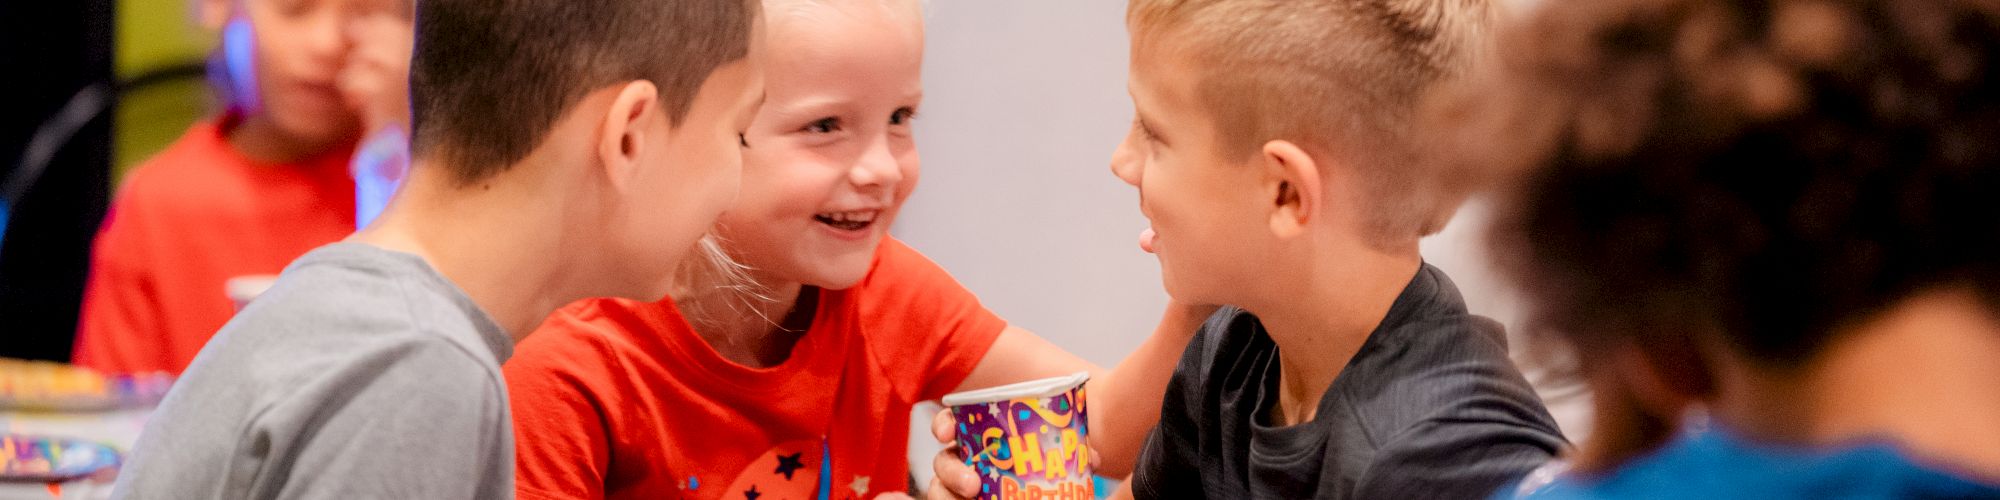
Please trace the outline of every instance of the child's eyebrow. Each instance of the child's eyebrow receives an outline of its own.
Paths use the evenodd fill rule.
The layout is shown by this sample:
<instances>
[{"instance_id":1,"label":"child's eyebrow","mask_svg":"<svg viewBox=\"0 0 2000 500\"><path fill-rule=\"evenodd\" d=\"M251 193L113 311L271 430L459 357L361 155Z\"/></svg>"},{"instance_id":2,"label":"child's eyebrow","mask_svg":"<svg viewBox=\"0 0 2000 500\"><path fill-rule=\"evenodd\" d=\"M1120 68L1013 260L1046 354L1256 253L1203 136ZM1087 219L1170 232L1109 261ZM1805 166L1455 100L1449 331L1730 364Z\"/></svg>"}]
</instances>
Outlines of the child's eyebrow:
<instances>
[{"instance_id":1,"label":"child's eyebrow","mask_svg":"<svg viewBox=\"0 0 2000 500\"><path fill-rule=\"evenodd\" d=\"M840 108L846 105L848 101L839 97L827 96L819 96L800 99L778 105L775 109L777 116L792 117L803 115L835 114Z\"/></svg>"}]
</instances>

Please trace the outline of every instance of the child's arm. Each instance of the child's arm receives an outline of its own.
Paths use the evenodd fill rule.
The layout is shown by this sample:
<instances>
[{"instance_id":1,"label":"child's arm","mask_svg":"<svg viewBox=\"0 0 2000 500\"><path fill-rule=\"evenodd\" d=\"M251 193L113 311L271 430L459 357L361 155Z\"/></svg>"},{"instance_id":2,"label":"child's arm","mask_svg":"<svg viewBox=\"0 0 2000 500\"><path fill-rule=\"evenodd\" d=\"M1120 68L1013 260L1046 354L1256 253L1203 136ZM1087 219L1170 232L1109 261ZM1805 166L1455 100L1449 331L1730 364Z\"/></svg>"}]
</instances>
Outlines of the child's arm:
<instances>
[{"instance_id":1,"label":"child's arm","mask_svg":"<svg viewBox=\"0 0 2000 500\"><path fill-rule=\"evenodd\" d=\"M1175 302L1170 304L1155 332L1114 368L1107 370L1068 353L1025 329L1009 326L956 390L976 389L1088 370L1092 375L1088 383L1090 444L1101 456L1094 469L1098 475L1121 477L1129 474L1141 446L1158 417L1164 390L1189 341L1201 324L1216 308L1212 306L1191 306Z\"/></svg>"}]
</instances>

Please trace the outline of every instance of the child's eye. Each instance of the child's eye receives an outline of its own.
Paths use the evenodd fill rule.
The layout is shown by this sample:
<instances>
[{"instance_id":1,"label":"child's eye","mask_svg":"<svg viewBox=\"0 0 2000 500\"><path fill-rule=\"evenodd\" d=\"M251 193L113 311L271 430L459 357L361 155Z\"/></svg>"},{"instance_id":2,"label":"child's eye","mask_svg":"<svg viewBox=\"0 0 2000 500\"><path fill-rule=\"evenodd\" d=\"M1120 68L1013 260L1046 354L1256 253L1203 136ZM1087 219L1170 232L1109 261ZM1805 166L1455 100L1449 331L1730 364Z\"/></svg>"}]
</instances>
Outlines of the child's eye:
<instances>
[{"instance_id":1,"label":"child's eye","mask_svg":"<svg viewBox=\"0 0 2000 500\"><path fill-rule=\"evenodd\" d=\"M829 117L812 122L801 129L803 131L822 134L835 132L840 130L839 118Z\"/></svg>"},{"instance_id":2,"label":"child's eye","mask_svg":"<svg viewBox=\"0 0 2000 500\"><path fill-rule=\"evenodd\" d=\"M1151 142L1157 142L1158 137L1153 132L1143 121L1135 121L1135 127L1146 141Z\"/></svg>"},{"instance_id":3,"label":"child's eye","mask_svg":"<svg viewBox=\"0 0 2000 500\"><path fill-rule=\"evenodd\" d=\"M916 110L906 107L895 111L890 118L889 124L896 126L905 125L916 118Z\"/></svg>"}]
</instances>

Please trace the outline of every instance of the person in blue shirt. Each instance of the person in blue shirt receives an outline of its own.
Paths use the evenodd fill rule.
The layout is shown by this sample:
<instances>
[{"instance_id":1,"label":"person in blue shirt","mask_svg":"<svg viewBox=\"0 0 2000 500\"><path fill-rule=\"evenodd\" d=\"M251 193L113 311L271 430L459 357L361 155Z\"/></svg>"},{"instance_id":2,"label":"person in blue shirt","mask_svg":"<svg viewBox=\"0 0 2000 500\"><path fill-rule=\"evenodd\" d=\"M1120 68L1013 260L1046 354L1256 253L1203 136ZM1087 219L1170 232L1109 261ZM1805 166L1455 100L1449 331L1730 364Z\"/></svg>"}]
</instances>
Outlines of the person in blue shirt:
<instances>
[{"instance_id":1,"label":"person in blue shirt","mask_svg":"<svg viewBox=\"0 0 2000 500\"><path fill-rule=\"evenodd\" d=\"M1569 470L1497 492L1500 498L2000 498L2000 7L1990 2L1935 0L1598 0L1547 5L1500 36L1495 61L1474 93L1445 108L1456 127L1439 142L1463 146L1468 172L1499 174L1505 181L1490 238L1502 272L1521 288L1536 329L1576 349L1580 375L1596 390L1597 431L1569 458Z\"/></svg>"}]
</instances>

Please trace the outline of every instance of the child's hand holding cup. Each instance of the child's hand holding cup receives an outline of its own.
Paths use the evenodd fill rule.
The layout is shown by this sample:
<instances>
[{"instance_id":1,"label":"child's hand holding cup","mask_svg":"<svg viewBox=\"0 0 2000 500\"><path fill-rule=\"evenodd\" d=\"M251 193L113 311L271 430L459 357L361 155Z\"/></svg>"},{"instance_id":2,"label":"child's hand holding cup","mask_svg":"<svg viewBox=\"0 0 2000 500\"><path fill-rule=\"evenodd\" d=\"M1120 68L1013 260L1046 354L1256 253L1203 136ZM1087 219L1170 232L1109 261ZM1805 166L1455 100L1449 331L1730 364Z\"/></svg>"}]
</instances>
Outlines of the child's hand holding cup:
<instances>
[{"instance_id":1,"label":"child's hand holding cup","mask_svg":"<svg viewBox=\"0 0 2000 500\"><path fill-rule=\"evenodd\" d=\"M1085 384L1089 373L1082 373L948 395L942 399L947 408L933 424L937 438L954 442L934 463L938 473L930 489L931 498L970 498L1000 500L1048 498L1070 500L1094 499L1093 453L1089 447Z\"/></svg>"}]
</instances>

